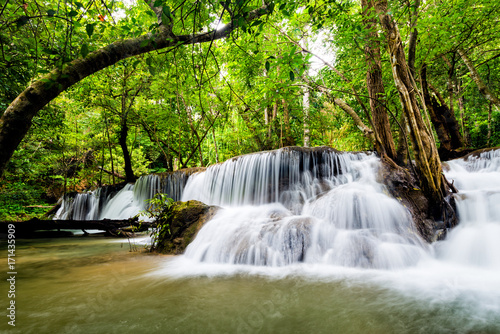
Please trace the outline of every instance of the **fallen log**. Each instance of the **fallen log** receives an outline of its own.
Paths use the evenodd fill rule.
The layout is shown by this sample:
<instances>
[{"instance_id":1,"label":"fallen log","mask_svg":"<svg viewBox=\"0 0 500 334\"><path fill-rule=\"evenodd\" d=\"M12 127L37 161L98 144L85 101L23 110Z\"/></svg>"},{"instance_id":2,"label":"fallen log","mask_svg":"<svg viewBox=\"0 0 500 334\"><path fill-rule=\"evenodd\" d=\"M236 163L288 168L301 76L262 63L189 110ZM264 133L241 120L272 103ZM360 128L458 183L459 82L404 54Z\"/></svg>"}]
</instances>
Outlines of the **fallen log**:
<instances>
[{"instance_id":1,"label":"fallen log","mask_svg":"<svg viewBox=\"0 0 500 334\"><path fill-rule=\"evenodd\" d=\"M1 233L7 233L8 230L13 228L16 235L29 235L36 231L59 230L99 230L106 231L107 234L119 236L130 236L130 231L144 231L151 227L156 226L155 222L148 222L138 221L138 219L114 220L109 219L97 220L88 220L84 221L74 220L43 220L35 218L27 221L16 222L0 221Z\"/></svg>"}]
</instances>

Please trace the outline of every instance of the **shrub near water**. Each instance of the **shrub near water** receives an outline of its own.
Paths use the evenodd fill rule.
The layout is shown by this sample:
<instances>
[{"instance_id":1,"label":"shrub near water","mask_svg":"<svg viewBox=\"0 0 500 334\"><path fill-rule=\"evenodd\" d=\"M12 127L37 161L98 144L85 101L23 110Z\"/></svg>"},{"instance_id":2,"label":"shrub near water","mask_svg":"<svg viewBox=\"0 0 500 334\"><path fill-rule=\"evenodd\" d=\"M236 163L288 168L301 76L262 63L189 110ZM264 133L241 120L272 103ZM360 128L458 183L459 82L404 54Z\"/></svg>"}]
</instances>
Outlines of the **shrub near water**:
<instances>
[{"instance_id":1,"label":"shrub near water","mask_svg":"<svg viewBox=\"0 0 500 334\"><path fill-rule=\"evenodd\" d=\"M147 209L143 212L146 216L156 221L157 225L153 230L151 234L152 242L150 250L153 251L157 249L159 241L165 239L171 234L170 229L169 218L171 214L171 208L174 202L173 199L169 198L166 194L158 193L152 198L148 201L148 205Z\"/></svg>"},{"instance_id":2,"label":"shrub near water","mask_svg":"<svg viewBox=\"0 0 500 334\"><path fill-rule=\"evenodd\" d=\"M42 188L22 182L4 182L0 187L0 220L7 221L12 221L27 220L35 217L39 217L45 214L53 203L49 203L45 197L45 190Z\"/></svg>"}]
</instances>

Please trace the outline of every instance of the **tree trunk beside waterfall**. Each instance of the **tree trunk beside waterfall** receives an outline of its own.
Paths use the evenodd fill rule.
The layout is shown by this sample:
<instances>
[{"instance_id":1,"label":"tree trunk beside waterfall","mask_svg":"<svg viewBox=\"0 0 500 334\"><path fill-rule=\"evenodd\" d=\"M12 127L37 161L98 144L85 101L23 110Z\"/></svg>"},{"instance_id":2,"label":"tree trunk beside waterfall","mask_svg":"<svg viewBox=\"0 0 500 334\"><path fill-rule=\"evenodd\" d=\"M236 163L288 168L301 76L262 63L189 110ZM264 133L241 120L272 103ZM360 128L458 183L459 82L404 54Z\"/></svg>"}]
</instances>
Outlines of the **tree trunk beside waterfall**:
<instances>
[{"instance_id":1,"label":"tree trunk beside waterfall","mask_svg":"<svg viewBox=\"0 0 500 334\"><path fill-rule=\"evenodd\" d=\"M444 202L449 193L449 188L448 183L442 172L441 162L435 141L422 116L420 108L417 102L417 95L418 89L413 78L405 56L402 39L395 21L389 13L387 0L374 0L374 7L378 15L382 28L386 35L394 83L399 93L400 100L409 126L409 134L415 158L416 171L418 175L420 184L423 192L433 203L439 203L435 206L432 205L430 215L437 220L441 219L445 211L449 209L449 205Z\"/></svg>"}]
</instances>

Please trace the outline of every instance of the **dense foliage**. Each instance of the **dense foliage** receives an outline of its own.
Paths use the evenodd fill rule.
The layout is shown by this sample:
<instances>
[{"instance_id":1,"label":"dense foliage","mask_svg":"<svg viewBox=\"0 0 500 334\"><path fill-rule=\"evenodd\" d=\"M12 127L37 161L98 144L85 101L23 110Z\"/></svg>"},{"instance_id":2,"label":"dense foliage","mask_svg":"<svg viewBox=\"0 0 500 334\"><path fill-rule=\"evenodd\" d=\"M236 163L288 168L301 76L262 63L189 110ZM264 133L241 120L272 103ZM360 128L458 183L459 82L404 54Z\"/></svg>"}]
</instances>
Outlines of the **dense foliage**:
<instances>
[{"instance_id":1,"label":"dense foliage","mask_svg":"<svg viewBox=\"0 0 500 334\"><path fill-rule=\"evenodd\" d=\"M161 20L170 22L176 34L199 33L236 20L239 26L228 38L201 44L183 45L126 59L82 80L55 99L34 118L33 125L10 161L0 185L0 219L14 219L42 213L44 208L66 191L79 191L91 187L119 182L148 173L170 171L184 167L207 166L241 154L293 145L328 145L341 150L373 150L373 143L358 130L359 126L338 102L346 103L359 117L361 122L371 128L370 105L366 82L368 63L365 52L367 41L375 37L365 20L378 17L374 12L364 12L359 0L293 1L274 1L271 14L246 23L239 14L262 5L262 1L239 1L213 2L169 0L156 0L153 5L162 8ZM448 107L458 120L465 147L476 148L500 145L500 107L487 98L470 75L471 71L460 55L461 50L467 54L479 76L494 96L500 96L500 43L499 26L500 2L492 0L409 1L389 1L389 10L398 25L407 53L412 34L418 33L413 74L418 88L422 85L420 71L426 64L428 81L433 97ZM97 1L24 2L17 0L6 2L0 10L0 108L5 109L30 82L76 58L83 57L115 41L158 32L158 17L145 2ZM375 34L380 46L384 95L381 100L389 115L390 127L398 147L407 142L401 104L392 76L385 35ZM127 159L131 164L131 170L127 171Z\"/></svg>"}]
</instances>

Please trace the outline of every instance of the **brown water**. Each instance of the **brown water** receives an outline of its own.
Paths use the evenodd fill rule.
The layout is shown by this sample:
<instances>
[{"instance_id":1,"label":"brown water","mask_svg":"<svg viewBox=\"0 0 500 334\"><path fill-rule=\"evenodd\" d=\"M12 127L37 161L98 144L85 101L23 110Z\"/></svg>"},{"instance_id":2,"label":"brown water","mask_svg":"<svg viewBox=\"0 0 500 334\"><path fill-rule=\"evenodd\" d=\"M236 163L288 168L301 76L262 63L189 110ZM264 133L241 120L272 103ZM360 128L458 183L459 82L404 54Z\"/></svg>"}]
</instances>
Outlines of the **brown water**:
<instances>
[{"instance_id":1,"label":"brown water","mask_svg":"<svg viewBox=\"0 0 500 334\"><path fill-rule=\"evenodd\" d=\"M425 294L394 288L389 284L371 279L371 272L330 277L313 273L306 275L263 275L238 272L210 277L198 274L190 277L171 277L168 272L179 258L154 255L141 251L130 252L128 243L100 237L74 237L64 239L18 240L16 251L18 274L16 278L16 327L7 326L6 310L7 298L6 270L2 270L0 291L2 310L0 333L255 333L500 333L500 317L496 306L481 308L476 295L458 292L451 298L435 298L432 291ZM0 247L3 263L5 264L6 245L4 241ZM373 271L373 276L381 275Z\"/></svg>"}]
</instances>

